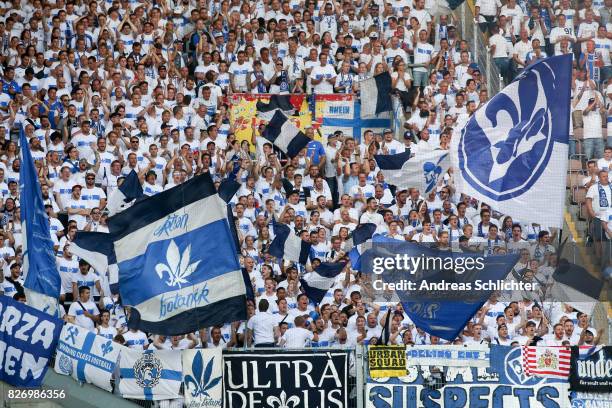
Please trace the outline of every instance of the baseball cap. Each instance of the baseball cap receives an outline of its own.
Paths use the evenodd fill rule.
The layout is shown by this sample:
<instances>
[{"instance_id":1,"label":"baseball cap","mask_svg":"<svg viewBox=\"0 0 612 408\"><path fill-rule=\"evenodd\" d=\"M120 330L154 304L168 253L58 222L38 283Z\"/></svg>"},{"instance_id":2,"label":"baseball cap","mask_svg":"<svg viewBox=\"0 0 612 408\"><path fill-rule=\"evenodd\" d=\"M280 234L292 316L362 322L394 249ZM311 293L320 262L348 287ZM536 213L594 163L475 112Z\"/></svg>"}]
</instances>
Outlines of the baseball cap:
<instances>
[{"instance_id":1,"label":"baseball cap","mask_svg":"<svg viewBox=\"0 0 612 408\"><path fill-rule=\"evenodd\" d=\"M383 134L392 133L392 130L388 128L386 128L383 130Z\"/></svg>"}]
</instances>

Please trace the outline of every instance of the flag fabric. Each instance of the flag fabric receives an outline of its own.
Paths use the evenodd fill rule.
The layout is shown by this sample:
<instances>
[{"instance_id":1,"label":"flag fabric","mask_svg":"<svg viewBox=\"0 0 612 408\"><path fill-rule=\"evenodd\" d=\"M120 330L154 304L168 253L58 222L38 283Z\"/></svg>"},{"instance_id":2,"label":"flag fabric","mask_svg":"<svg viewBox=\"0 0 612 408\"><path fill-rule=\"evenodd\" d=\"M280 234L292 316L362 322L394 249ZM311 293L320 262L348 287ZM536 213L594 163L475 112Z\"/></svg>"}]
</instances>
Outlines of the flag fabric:
<instances>
[{"instance_id":1,"label":"flag fabric","mask_svg":"<svg viewBox=\"0 0 612 408\"><path fill-rule=\"evenodd\" d=\"M132 306L128 327L166 335L177 335L196 331L201 328L246 319L245 287L234 241L229 224L227 204L218 194L210 174L205 173L173 188L142 201L109 219L109 229L114 238L114 246L119 272L119 289L123 305Z\"/></svg>"},{"instance_id":2,"label":"flag fabric","mask_svg":"<svg viewBox=\"0 0 612 408\"><path fill-rule=\"evenodd\" d=\"M147 350L143 351L128 348L122 351L120 359L120 377L119 388L121 395L125 398L143 400L165 400L178 398L182 380L181 352L177 350Z\"/></svg>"},{"instance_id":3,"label":"flag fabric","mask_svg":"<svg viewBox=\"0 0 612 408\"><path fill-rule=\"evenodd\" d=\"M386 346L389 342L390 338L390 320L392 312L391 310L387 310L386 314L385 323L382 329L380 336L378 340L378 344ZM404 355L404 360L405 358L405 353Z\"/></svg>"},{"instance_id":4,"label":"flag fabric","mask_svg":"<svg viewBox=\"0 0 612 408\"><path fill-rule=\"evenodd\" d=\"M74 240L70 244L70 250L73 254L89 263L100 275L107 274L110 288L112 294L119 294L118 283L118 268L111 234L98 232L80 231L76 233Z\"/></svg>"},{"instance_id":5,"label":"flag fabric","mask_svg":"<svg viewBox=\"0 0 612 408\"><path fill-rule=\"evenodd\" d=\"M371 118L365 118L361 117L361 104L357 96L352 94L314 94L315 104L315 112L314 117L320 131L323 135L328 135L333 133L338 130L343 132L345 136L353 137L358 143L362 137L366 130L371 130L375 133L383 133L384 129L393 127L390 113L383 113Z\"/></svg>"},{"instance_id":6,"label":"flag fabric","mask_svg":"<svg viewBox=\"0 0 612 408\"><path fill-rule=\"evenodd\" d=\"M275 237L269 248L269 253L278 259L283 259L305 265L307 263L310 252L311 245L299 237L286 225L278 223L274 225L274 231Z\"/></svg>"},{"instance_id":7,"label":"flag fabric","mask_svg":"<svg viewBox=\"0 0 612 408\"><path fill-rule=\"evenodd\" d=\"M374 157L377 164L385 176L385 182L396 186L400 189L407 189L411 187L417 187L422 194L426 194L435 189L439 181L450 168L450 154L444 150L432 150L417 154L415 157L410 158L410 151L393 155L375 155Z\"/></svg>"},{"instance_id":8,"label":"flag fabric","mask_svg":"<svg viewBox=\"0 0 612 408\"><path fill-rule=\"evenodd\" d=\"M318 304L322 301L326 294L335 284L336 278L343 270L346 265L346 262L340 262L336 263L328 262L323 262L314 270L304 275L304 277L300 279L301 286L308 298L312 301Z\"/></svg>"},{"instance_id":9,"label":"flag fabric","mask_svg":"<svg viewBox=\"0 0 612 408\"><path fill-rule=\"evenodd\" d=\"M523 368L526 375L531 376L535 376L547 378L558 378L567 379L570 371L571 351L571 347L550 347L528 346L523 346L521 351L523 362Z\"/></svg>"},{"instance_id":10,"label":"flag fabric","mask_svg":"<svg viewBox=\"0 0 612 408\"><path fill-rule=\"evenodd\" d=\"M598 302L604 284L602 280L593 276L583 267L570 262L565 259L560 259L557 268L552 276L553 280L553 284L551 288L551 294L553 298L562 301L567 304L582 312L592 316L594 310Z\"/></svg>"},{"instance_id":11,"label":"flag fabric","mask_svg":"<svg viewBox=\"0 0 612 408\"><path fill-rule=\"evenodd\" d=\"M291 158L292 158L298 155L302 149L306 147L311 140L291 122L282 112L276 111L262 133L263 137L272 143Z\"/></svg>"},{"instance_id":12,"label":"flag fabric","mask_svg":"<svg viewBox=\"0 0 612 408\"><path fill-rule=\"evenodd\" d=\"M570 373L569 377L570 387L573 391L605 393L609 391L612 384L612 346L596 345L598 346L573 346Z\"/></svg>"},{"instance_id":13,"label":"flag fabric","mask_svg":"<svg viewBox=\"0 0 612 408\"><path fill-rule=\"evenodd\" d=\"M223 366L222 351L219 347L209 349L188 349L182 351L182 359L185 406L192 408L221 407L223 399Z\"/></svg>"},{"instance_id":14,"label":"flag fabric","mask_svg":"<svg viewBox=\"0 0 612 408\"><path fill-rule=\"evenodd\" d=\"M360 264L361 255L365 249L365 243L372 240L372 238L377 228L375 224L371 223L364 223L356 227L353 232L351 238L352 242L349 242L348 246L353 248L349 252L349 259L351 263L351 267L355 270L361 270L361 262Z\"/></svg>"},{"instance_id":15,"label":"flag fabric","mask_svg":"<svg viewBox=\"0 0 612 408\"><path fill-rule=\"evenodd\" d=\"M71 253L88 262L100 274L105 273L113 259L114 255L114 249L111 235L107 233L83 231L76 232L76 236L69 246Z\"/></svg>"},{"instance_id":16,"label":"flag fabric","mask_svg":"<svg viewBox=\"0 0 612 408\"><path fill-rule=\"evenodd\" d=\"M23 244L22 270L24 277L24 285L27 301L29 305L55 316L59 310L58 298L60 294L61 280L56 264L53 243L51 239L48 215L45 211L38 176L24 131L21 126L20 133L21 157L22 161L20 169L20 200L22 236Z\"/></svg>"},{"instance_id":17,"label":"flag fabric","mask_svg":"<svg viewBox=\"0 0 612 408\"><path fill-rule=\"evenodd\" d=\"M270 98L269 102L265 103L260 100L258 100L256 104L257 116L261 119L267 121L271 121L276 112L279 111L287 115L291 115L295 112L295 108L290 100L290 95L281 95L273 94Z\"/></svg>"},{"instance_id":18,"label":"flag fabric","mask_svg":"<svg viewBox=\"0 0 612 408\"><path fill-rule=\"evenodd\" d=\"M107 204L106 206L109 212L109 216L111 216L126 209L130 205L133 200L143 197L143 189L137 174L133 169L125 178L121 186L113 191L108 198Z\"/></svg>"},{"instance_id":19,"label":"flag fabric","mask_svg":"<svg viewBox=\"0 0 612 408\"><path fill-rule=\"evenodd\" d=\"M452 140L452 159L456 177L455 183L459 192L491 205L493 209L526 223L536 222L547 227L562 227L565 198L565 180L568 163L567 157L568 153L572 67L572 55L563 55L547 58L527 67L516 79L471 116L463 129L458 129Z\"/></svg>"},{"instance_id":20,"label":"flag fabric","mask_svg":"<svg viewBox=\"0 0 612 408\"><path fill-rule=\"evenodd\" d=\"M452 282L458 287L475 287L473 282L497 282L504 280L518 261L518 254L483 257L479 254L450 252L412 242L400 241L376 234L372 239L372 246L361 255L361 273L376 274L373 278L387 282L409 281L415 285L416 290L396 290L388 295L399 297L404 311L416 326L430 334L453 342L469 321L489 298L494 289L488 290L462 291L447 289L439 289L435 290L421 287L424 281L430 286L434 284L445 286ZM414 259L418 258L432 260L410 266L410 270L395 267L384 267L382 271L376 269L375 259L393 258ZM475 268L459 268L459 265L480 265Z\"/></svg>"},{"instance_id":21,"label":"flag fabric","mask_svg":"<svg viewBox=\"0 0 612 408\"><path fill-rule=\"evenodd\" d=\"M112 392L111 379L116 367L121 350L127 349L121 345L74 324L69 323L64 326L59 338L55 361L55 371L59 374L72 376L76 380L82 383L90 383L108 391Z\"/></svg>"},{"instance_id":22,"label":"flag fabric","mask_svg":"<svg viewBox=\"0 0 612 408\"><path fill-rule=\"evenodd\" d=\"M361 105L361 116L362 118L374 116L384 112L388 112L392 111L391 88L392 79L389 73L385 71L384 73L379 74L360 82L361 100L369 102Z\"/></svg>"}]
</instances>

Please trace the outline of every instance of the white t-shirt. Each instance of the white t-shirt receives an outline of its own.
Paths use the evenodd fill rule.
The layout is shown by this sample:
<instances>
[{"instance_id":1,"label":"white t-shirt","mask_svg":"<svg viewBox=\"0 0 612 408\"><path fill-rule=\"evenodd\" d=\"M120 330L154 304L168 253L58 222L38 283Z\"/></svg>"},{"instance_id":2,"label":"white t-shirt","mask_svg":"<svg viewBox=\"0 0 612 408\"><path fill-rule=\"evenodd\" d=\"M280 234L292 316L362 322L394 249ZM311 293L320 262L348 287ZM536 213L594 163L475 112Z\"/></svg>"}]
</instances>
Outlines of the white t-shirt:
<instances>
[{"instance_id":1,"label":"white t-shirt","mask_svg":"<svg viewBox=\"0 0 612 408\"><path fill-rule=\"evenodd\" d=\"M608 221L608 211L612 206L612 190L610 184L606 186L596 183L590 187L587 193L586 197L592 199L592 204L593 210L597 218L604 221ZM600 206L600 186L602 189L606 196L607 206Z\"/></svg>"},{"instance_id":2,"label":"white t-shirt","mask_svg":"<svg viewBox=\"0 0 612 408\"><path fill-rule=\"evenodd\" d=\"M321 66L320 65L313 67L311 72L310 77L314 79L318 79L325 78L322 82L314 86L314 91L317 93L323 93L321 94L329 93L333 93L333 85L326 80L337 76L336 72L333 66L329 65Z\"/></svg>"},{"instance_id":3,"label":"white t-shirt","mask_svg":"<svg viewBox=\"0 0 612 408\"><path fill-rule=\"evenodd\" d=\"M274 343L274 328L277 324L277 318L273 314L266 312L257 312L247 323L247 328L253 332L254 340L254 345L265 343Z\"/></svg>"},{"instance_id":4,"label":"white t-shirt","mask_svg":"<svg viewBox=\"0 0 612 408\"><path fill-rule=\"evenodd\" d=\"M312 341L314 334L310 331L306 329L299 327L295 327L287 330L283 336L281 337L284 341L284 348L301 348L305 347L308 341Z\"/></svg>"},{"instance_id":5,"label":"white t-shirt","mask_svg":"<svg viewBox=\"0 0 612 408\"><path fill-rule=\"evenodd\" d=\"M94 322L90 318L85 316L83 308L84 308L90 313L95 316L99 315L98 309L94 302L90 301L86 302L73 302L70 306L68 313L69 316L75 316L75 324L88 330L94 331L95 327Z\"/></svg>"}]
</instances>

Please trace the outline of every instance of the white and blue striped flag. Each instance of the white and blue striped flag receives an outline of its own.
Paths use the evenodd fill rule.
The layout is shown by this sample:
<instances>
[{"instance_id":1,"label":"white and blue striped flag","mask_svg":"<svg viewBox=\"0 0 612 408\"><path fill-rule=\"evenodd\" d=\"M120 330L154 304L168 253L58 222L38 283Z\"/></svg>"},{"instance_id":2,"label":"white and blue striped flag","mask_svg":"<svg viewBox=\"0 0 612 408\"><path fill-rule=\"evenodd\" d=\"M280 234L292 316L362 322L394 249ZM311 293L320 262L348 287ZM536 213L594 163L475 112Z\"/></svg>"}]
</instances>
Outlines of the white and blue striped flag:
<instances>
[{"instance_id":1,"label":"white and blue striped flag","mask_svg":"<svg viewBox=\"0 0 612 408\"><path fill-rule=\"evenodd\" d=\"M136 199L143 197L143 189L137 174L133 169L125 178L122 184L109 195L106 207L109 212L109 217L128 208L131 203Z\"/></svg>"},{"instance_id":2,"label":"white and blue striped flag","mask_svg":"<svg viewBox=\"0 0 612 408\"><path fill-rule=\"evenodd\" d=\"M370 223L364 223L356 227L352 234L351 238L352 242L349 243L349 247L352 247L348 255L353 269L357 270L361 270L361 255L366 249L364 244L371 240L377 228L376 224Z\"/></svg>"},{"instance_id":3,"label":"white and blue striped flag","mask_svg":"<svg viewBox=\"0 0 612 408\"><path fill-rule=\"evenodd\" d=\"M280 260L283 259L305 265L307 263L310 252L311 245L296 235L287 225L274 223L274 231L275 237L269 248L269 253L273 256Z\"/></svg>"},{"instance_id":4,"label":"white and blue striped flag","mask_svg":"<svg viewBox=\"0 0 612 408\"><path fill-rule=\"evenodd\" d=\"M110 285L111 292L114 294L118 293L118 268L114 251L112 235L107 233L83 231L78 231L74 239L70 244L70 249L71 253L86 261L102 276L106 274Z\"/></svg>"},{"instance_id":5,"label":"white and blue striped flag","mask_svg":"<svg viewBox=\"0 0 612 408\"><path fill-rule=\"evenodd\" d=\"M182 380L182 367L181 352L177 350L144 350L127 349L121 353L120 362L120 370L121 380L119 384L120 393L125 398L143 400L165 400L178 398Z\"/></svg>"},{"instance_id":6,"label":"white and blue striped flag","mask_svg":"<svg viewBox=\"0 0 612 408\"><path fill-rule=\"evenodd\" d=\"M361 117L364 118L378 115L383 112L389 112L393 109L391 97L392 81L390 74L386 72L379 74L360 82L360 88L362 104L361 105Z\"/></svg>"},{"instance_id":7,"label":"white and blue striped flag","mask_svg":"<svg viewBox=\"0 0 612 408\"><path fill-rule=\"evenodd\" d=\"M417 188L423 194L427 194L436 188L438 182L450 168L450 155L448 151L444 150L433 150L421 152L410 159L410 151L393 155L375 155L374 157L377 164L384 175L387 183L394 185L399 189Z\"/></svg>"},{"instance_id":8,"label":"white and blue striped flag","mask_svg":"<svg viewBox=\"0 0 612 408\"><path fill-rule=\"evenodd\" d=\"M336 263L326 262L327 263L322 263L313 271L304 275L304 277L300 280L301 286L308 298L312 301L318 304L322 301L326 294L334 285L336 281L336 277L341 273L347 264L346 262L340 262Z\"/></svg>"},{"instance_id":9,"label":"white and blue striped flag","mask_svg":"<svg viewBox=\"0 0 612 408\"><path fill-rule=\"evenodd\" d=\"M90 383L108 391L112 391L111 378L115 370L121 350L127 350L127 348L106 338L97 335L90 331L76 325L68 323L63 328L58 343L54 369L58 374L69 375L81 383Z\"/></svg>"},{"instance_id":10,"label":"white and blue striped flag","mask_svg":"<svg viewBox=\"0 0 612 408\"><path fill-rule=\"evenodd\" d=\"M109 219L109 227L114 240L114 246L119 272L119 289L123 305L132 307L128 327L158 334L173 335L194 332L201 328L246 319L246 291L241 269L238 260L236 247L229 224L227 204L218 194L210 174L204 173L174 188L138 202L128 209Z\"/></svg>"},{"instance_id":11,"label":"white and blue striped flag","mask_svg":"<svg viewBox=\"0 0 612 408\"><path fill-rule=\"evenodd\" d=\"M311 140L291 122L288 117L281 112L277 110L272 118L268 123L262 133L263 137L272 143L291 158L292 158L298 155L302 149L306 147Z\"/></svg>"}]
</instances>

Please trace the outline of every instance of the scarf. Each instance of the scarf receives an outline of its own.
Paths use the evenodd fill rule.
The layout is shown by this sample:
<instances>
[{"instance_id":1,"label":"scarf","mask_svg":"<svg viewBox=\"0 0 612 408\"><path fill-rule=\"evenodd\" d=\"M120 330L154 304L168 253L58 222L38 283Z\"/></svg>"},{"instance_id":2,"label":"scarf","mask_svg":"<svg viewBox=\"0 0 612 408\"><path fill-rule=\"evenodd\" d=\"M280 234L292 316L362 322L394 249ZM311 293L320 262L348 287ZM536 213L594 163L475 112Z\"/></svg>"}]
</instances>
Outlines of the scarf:
<instances>
[{"instance_id":1,"label":"scarf","mask_svg":"<svg viewBox=\"0 0 612 408\"><path fill-rule=\"evenodd\" d=\"M610 206L610 203L608 199L605 191L603 187L599 181L597 184L598 188L599 200L599 207L602 208L606 208ZM612 183L607 184L610 188L612 191Z\"/></svg>"}]
</instances>

